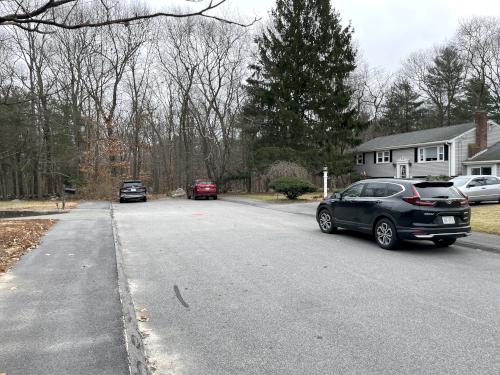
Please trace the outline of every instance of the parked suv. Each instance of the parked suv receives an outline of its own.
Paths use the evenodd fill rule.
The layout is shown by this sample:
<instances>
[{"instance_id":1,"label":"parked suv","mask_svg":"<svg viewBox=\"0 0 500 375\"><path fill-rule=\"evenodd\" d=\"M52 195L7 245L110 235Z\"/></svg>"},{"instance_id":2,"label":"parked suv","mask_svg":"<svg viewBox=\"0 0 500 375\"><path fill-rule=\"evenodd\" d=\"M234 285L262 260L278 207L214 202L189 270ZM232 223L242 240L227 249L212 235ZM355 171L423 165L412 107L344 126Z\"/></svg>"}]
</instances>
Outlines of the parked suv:
<instances>
[{"instance_id":1,"label":"parked suv","mask_svg":"<svg viewBox=\"0 0 500 375\"><path fill-rule=\"evenodd\" d=\"M119 195L120 203L124 203L125 201L132 200L139 200L145 202L148 200L146 195L147 191L142 181L138 180L124 180L121 185Z\"/></svg>"},{"instance_id":2,"label":"parked suv","mask_svg":"<svg viewBox=\"0 0 500 375\"><path fill-rule=\"evenodd\" d=\"M203 197L208 198L212 197L215 201L217 198L217 192L216 185L212 181L204 179L196 179L192 183L188 185L186 192L188 199L196 199L199 197Z\"/></svg>"},{"instance_id":3,"label":"parked suv","mask_svg":"<svg viewBox=\"0 0 500 375\"><path fill-rule=\"evenodd\" d=\"M366 233L373 234L379 246L385 249L396 249L402 240L430 240L439 246L448 246L454 243L457 238L469 235L470 231L470 209L467 197L453 186L453 182L435 182L387 179L373 179L358 182L350 186L343 193L337 193L321 202L317 209L317 220L321 230L326 233L333 233L340 227Z\"/></svg>"},{"instance_id":4,"label":"parked suv","mask_svg":"<svg viewBox=\"0 0 500 375\"><path fill-rule=\"evenodd\" d=\"M480 203L482 201L496 201L500 203L500 178L495 176L487 175L479 176L458 176L451 180L458 189L467 196L470 202Z\"/></svg>"}]
</instances>

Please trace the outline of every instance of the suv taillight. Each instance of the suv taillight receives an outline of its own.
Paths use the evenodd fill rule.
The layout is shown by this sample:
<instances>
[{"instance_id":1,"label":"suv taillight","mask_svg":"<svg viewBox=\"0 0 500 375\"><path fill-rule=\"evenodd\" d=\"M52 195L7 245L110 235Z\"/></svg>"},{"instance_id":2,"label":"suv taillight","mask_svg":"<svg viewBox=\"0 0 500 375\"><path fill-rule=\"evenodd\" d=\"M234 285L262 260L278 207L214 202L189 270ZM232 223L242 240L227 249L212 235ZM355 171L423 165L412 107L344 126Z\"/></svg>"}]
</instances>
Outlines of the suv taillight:
<instances>
[{"instance_id":1,"label":"suv taillight","mask_svg":"<svg viewBox=\"0 0 500 375\"><path fill-rule=\"evenodd\" d=\"M413 205L420 206L435 206L437 202L435 201L422 201L420 196L418 192L414 186L412 186L413 197L404 197L403 200Z\"/></svg>"}]
</instances>

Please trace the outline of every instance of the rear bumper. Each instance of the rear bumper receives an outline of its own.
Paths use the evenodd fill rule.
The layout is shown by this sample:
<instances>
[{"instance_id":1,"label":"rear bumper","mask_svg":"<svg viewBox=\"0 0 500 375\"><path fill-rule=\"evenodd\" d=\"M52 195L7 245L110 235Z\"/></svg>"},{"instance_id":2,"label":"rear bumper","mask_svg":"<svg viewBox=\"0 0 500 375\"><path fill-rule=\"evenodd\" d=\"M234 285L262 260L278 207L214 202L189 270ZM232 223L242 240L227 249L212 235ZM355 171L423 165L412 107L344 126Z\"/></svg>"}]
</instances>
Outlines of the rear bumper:
<instances>
[{"instance_id":1,"label":"rear bumper","mask_svg":"<svg viewBox=\"0 0 500 375\"><path fill-rule=\"evenodd\" d=\"M398 228L397 230L399 238L409 240L429 240L441 238L456 238L470 236L471 226L461 226L459 227L451 227L429 228L421 228L417 227L413 228Z\"/></svg>"},{"instance_id":2,"label":"rear bumper","mask_svg":"<svg viewBox=\"0 0 500 375\"><path fill-rule=\"evenodd\" d=\"M142 199L147 196L146 195L145 193L121 193L120 195L120 199L126 199L124 200L133 199Z\"/></svg>"},{"instance_id":3,"label":"rear bumper","mask_svg":"<svg viewBox=\"0 0 500 375\"><path fill-rule=\"evenodd\" d=\"M217 192L213 191L195 191L194 193L197 197L204 196L217 196Z\"/></svg>"}]
</instances>

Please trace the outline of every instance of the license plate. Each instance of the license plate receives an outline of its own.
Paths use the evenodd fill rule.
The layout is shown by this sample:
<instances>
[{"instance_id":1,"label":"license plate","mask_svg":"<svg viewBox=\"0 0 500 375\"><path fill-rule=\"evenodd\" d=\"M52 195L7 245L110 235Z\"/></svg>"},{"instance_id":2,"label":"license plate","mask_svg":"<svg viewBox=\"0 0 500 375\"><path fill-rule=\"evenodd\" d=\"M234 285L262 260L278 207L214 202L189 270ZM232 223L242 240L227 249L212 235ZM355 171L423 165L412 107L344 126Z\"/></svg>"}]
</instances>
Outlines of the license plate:
<instances>
[{"instance_id":1,"label":"license plate","mask_svg":"<svg viewBox=\"0 0 500 375\"><path fill-rule=\"evenodd\" d=\"M204 189L207 190L207 191L211 189L207 187Z\"/></svg>"},{"instance_id":2,"label":"license plate","mask_svg":"<svg viewBox=\"0 0 500 375\"><path fill-rule=\"evenodd\" d=\"M132 192L136 192L136 189L135 188L131 188L130 191Z\"/></svg>"},{"instance_id":3,"label":"license plate","mask_svg":"<svg viewBox=\"0 0 500 375\"><path fill-rule=\"evenodd\" d=\"M442 218L443 224L455 224L455 218L452 216L443 216Z\"/></svg>"}]
</instances>

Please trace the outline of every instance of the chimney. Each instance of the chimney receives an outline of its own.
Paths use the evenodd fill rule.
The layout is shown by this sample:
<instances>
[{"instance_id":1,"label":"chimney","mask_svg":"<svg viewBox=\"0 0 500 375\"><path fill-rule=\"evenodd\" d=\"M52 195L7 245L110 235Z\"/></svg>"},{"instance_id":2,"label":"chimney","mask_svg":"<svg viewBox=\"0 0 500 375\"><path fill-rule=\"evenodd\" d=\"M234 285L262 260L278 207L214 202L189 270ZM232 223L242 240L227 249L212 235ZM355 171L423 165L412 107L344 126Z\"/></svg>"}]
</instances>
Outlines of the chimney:
<instances>
[{"instance_id":1,"label":"chimney","mask_svg":"<svg viewBox=\"0 0 500 375\"><path fill-rule=\"evenodd\" d=\"M487 121L487 113L484 111L477 111L474 115L475 127L476 135L475 144L469 144L469 157L473 156L479 152L485 150L487 147L487 132L488 128Z\"/></svg>"},{"instance_id":2,"label":"chimney","mask_svg":"<svg viewBox=\"0 0 500 375\"><path fill-rule=\"evenodd\" d=\"M474 117L475 115L476 137L476 144L479 148L479 151L484 151L487 147L487 113L484 111L476 111Z\"/></svg>"}]
</instances>

